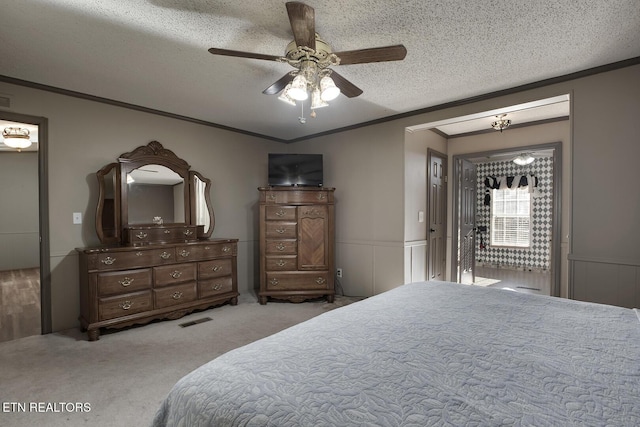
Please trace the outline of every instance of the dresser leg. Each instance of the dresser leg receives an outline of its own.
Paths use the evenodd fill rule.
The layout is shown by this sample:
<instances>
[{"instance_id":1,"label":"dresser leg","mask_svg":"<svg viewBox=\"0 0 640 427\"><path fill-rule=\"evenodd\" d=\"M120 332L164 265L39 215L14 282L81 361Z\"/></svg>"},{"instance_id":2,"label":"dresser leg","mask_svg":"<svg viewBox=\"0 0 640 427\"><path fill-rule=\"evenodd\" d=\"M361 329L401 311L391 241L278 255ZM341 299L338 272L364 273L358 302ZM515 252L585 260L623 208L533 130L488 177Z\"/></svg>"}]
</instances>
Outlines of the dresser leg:
<instances>
[{"instance_id":1,"label":"dresser leg","mask_svg":"<svg viewBox=\"0 0 640 427\"><path fill-rule=\"evenodd\" d=\"M239 298L235 297L230 300L230 305L234 306L238 304L238 299Z\"/></svg>"},{"instance_id":2,"label":"dresser leg","mask_svg":"<svg viewBox=\"0 0 640 427\"><path fill-rule=\"evenodd\" d=\"M265 296L260 296L259 299L259 303L262 305L266 305L267 303L267 299L269 299Z\"/></svg>"},{"instance_id":3,"label":"dresser leg","mask_svg":"<svg viewBox=\"0 0 640 427\"><path fill-rule=\"evenodd\" d=\"M95 341L99 340L99 337L100 333L99 329L91 329L87 331L87 333L89 341Z\"/></svg>"},{"instance_id":4,"label":"dresser leg","mask_svg":"<svg viewBox=\"0 0 640 427\"><path fill-rule=\"evenodd\" d=\"M334 303L335 295L331 294L332 295L327 295L327 297L326 298L328 303Z\"/></svg>"}]
</instances>

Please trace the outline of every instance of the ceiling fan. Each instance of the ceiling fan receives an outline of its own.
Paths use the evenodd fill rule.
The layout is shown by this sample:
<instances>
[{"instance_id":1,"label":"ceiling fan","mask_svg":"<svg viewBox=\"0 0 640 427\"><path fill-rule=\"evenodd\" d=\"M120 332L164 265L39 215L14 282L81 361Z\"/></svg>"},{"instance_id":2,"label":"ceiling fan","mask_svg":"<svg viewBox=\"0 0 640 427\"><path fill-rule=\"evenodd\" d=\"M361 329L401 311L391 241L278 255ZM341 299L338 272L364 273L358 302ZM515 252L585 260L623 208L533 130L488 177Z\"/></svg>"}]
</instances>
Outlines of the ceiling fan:
<instances>
[{"instance_id":1,"label":"ceiling fan","mask_svg":"<svg viewBox=\"0 0 640 427\"><path fill-rule=\"evenodd\" d=\"M401 60L406 56L406 48L402 45L398 45L338 52L332 52L331 47L315 33L315 13L313 8L301 2L287 2L286 6L294 40L287 45L284 56L278 56L215 48L207 49L211 54L285 62L295 68L264 90L263 94L274 95L284 91L279 98L295 105L295 101L302 101L312 96L312 109L328 105L326 101L334 99L341 93L350 98L359 96L363 91L330 68L334 66Z\"/></svg>"}]
</instances>

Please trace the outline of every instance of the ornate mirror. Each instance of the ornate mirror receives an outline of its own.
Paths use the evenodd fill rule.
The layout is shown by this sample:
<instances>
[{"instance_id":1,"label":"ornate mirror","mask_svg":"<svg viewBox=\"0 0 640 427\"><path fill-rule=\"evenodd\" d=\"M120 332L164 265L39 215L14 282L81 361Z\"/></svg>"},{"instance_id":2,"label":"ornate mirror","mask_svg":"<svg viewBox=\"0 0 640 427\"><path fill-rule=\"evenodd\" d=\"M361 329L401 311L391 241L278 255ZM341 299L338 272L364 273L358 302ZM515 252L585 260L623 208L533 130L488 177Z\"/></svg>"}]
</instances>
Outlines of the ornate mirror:
<instances>
[{"instance_id":1,"label":"ornate mirror","mask_svg":"<svg viewBox=\"0 0 640 427\"><path fill-rule=\"evenodd\" d=\"M127 236L127 230L141 230L135 236L164 236L185 235L200 238L207 238L211 236L214 226L214 216L210 198L210 181L195 171L190 171L189 164L155 140L147 145L138 147L134 151L122 154L116 163L111 163L97 172L100 190L96 219L96 228L98 236L103 243L116 243L131 244L131 231ZM149 237L147 243L158 242Z\"/></svg>"}]
</instances>

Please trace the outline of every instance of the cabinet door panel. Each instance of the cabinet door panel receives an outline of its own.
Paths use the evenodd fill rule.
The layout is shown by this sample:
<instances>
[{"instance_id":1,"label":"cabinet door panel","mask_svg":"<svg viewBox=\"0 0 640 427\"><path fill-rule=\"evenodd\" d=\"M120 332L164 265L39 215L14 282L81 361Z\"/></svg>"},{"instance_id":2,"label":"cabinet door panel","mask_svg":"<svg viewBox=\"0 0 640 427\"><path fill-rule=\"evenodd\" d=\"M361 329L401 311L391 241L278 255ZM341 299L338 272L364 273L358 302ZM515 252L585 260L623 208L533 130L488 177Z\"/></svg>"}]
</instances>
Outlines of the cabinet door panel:
<instances>
[{"instance_id":1,"label":"cabinet door panel","mask_svg":"<svg viewBox=\"0 0 640 427\"><path fill-rule=\"evenodd\" d=\"M328 218L326 206L303 206L298 208L298 267L302 270L328 269L329 265L328 254Z\"/></svg>"}]
</instances>

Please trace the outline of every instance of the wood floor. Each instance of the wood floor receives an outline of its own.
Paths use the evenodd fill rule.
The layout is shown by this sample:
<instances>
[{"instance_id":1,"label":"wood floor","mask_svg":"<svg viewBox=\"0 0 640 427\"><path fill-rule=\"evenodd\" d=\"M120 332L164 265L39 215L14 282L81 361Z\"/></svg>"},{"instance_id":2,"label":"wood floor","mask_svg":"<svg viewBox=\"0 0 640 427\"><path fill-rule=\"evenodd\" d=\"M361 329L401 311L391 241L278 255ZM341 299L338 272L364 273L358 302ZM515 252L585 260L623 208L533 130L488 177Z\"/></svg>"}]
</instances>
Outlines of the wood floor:
<instances>
[{"instance_id":1,"label":"wood floor","mask_svg":"<svg viewBox=\"0 0 640 427\"><path fill-rule=\"evenodd\" d=\"M0 342L8 341L33 335L41 334L40 277L39 267L26 269L0 271Z\"/></svg>"},{"instance_id":2,"label":"wood floor","mask_svg":"<svg viewBox=\"0 0 640 427\"><path fill-rule=\"evenodd\" d=\"M550 271L537 272L539 271L524 271L505 268L501 268L481 267L477 266L475 271L476 279L474 285L489 287L506 288L520 292L544 295L551 295L551 280Z\"/></svg>"}]
</instances>

